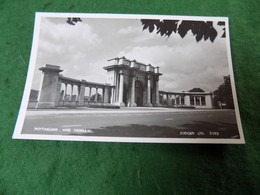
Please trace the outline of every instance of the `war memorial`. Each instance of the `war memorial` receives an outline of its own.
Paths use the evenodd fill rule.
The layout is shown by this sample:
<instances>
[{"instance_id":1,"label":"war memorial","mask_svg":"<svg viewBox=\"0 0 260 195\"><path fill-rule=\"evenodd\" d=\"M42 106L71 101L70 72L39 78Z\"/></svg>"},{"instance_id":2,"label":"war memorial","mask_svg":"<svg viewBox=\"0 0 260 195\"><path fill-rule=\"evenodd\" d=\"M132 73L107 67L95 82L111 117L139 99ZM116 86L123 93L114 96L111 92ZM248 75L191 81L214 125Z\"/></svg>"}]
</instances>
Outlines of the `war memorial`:
<instances>
[{"instance_id":1,"label":"war memorial","mask_svg":"<svg viewBox=\"0 0 260 195\"><path fill-rule=\"evenodd\" d=\"M163 76L159 71L159 67L152 66L151 64L146 65L135 60L130 60L123 57L108 60L108 66L103 67L107 72L107 82L104 84L91 82L84 80L79 80L62 76L60 66L50 65L40 68L43 74L38 100L34 105L29 103L30 108L35 107L39 109L62 107L80 107L89 106L90 104L101 103L109 105L116 105L122 107L158 107L162 106L173 107L206 108L212 108L212 96L210 92L176 92L160 91L159 86L160 77ZM98 93L98 89L102 91L102 95ZM101 98L102 99L98 99L98 94ZM92 95L95 98L91 99Z\"/></svg>"}]
</instances>

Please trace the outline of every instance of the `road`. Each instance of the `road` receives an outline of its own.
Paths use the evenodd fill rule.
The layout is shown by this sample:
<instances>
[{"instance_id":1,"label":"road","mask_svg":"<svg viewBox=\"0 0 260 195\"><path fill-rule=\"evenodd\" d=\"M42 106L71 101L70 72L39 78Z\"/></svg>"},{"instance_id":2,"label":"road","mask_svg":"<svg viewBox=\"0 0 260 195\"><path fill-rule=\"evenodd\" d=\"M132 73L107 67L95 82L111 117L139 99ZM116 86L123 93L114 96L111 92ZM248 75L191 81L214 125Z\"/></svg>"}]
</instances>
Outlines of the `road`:
<instances>
[{"instance_id":1,"label":"road","mask_svg":"<svg viewBox=\"0 0 260 195\"><path fill-rule=\"evenodd\" d=\"M93 112L75 112L71 111L65 112L50 112L42 111L42 113L36 110L30 112L26 116L22 132L24 134L37 134L62 135L102 136L125 137L162 137L185 138L238 138L238 130L237 128L235 114L233 110L213 110L201 111L195 110L174 112L174 111L163 110L163 112L153 111L129 111Z\"/></svg>"}]
</instances>

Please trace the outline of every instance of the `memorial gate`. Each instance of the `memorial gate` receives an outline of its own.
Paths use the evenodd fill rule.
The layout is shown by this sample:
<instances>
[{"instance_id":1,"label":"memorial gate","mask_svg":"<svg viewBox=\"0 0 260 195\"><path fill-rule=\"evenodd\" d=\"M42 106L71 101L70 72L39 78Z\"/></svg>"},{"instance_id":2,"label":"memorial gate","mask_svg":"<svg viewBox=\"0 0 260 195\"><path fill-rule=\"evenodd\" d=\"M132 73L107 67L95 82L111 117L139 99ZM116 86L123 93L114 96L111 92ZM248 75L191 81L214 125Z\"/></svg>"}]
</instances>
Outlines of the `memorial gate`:
<instances>
[{"instance_id":1,"label":"memorial gate","mask_svg":"<svg viewBox=\"0 0 260 195\"><path fill-rule=\"evenodd\" d=\"M155 67L149 64L148 65L132 60L132 61L124 57L120 58L115 58L108 60L108 66L103 67L107 72L107 82L104 84L92 82L84 80L79 80L67 77L60 74L62 71L59 66L50 65L40 68L43 74L40 90L38 97L38 103L36 104L36 108L46 108L67 107L88 106L92 104L96 104L117 105L121 107L125 106L130 107L142 106L151 107L153 106L158 107L162 106L169 107L183 107L206 108L212 108L212 95L208 92L168 92L159 90L159 77L162 75L159 71L159 67Z\"/></svg>"}]
</instances>

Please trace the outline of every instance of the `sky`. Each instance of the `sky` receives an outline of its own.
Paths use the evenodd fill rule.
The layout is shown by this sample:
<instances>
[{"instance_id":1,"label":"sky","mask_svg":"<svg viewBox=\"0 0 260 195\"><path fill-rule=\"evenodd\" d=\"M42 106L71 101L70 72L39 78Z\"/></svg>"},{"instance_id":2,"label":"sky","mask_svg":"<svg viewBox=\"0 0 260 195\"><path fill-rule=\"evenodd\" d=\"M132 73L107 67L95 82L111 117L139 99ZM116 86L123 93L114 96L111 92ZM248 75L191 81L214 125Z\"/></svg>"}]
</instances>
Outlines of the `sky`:
<instances>
[{"instance_id":1,"label":"sky","mask_svg":"<svg viewBox=\"0 0 260 195\"><path fill-rule=\"evenodd\" d=\"M141 21L138 19L81 18L83 22L78 22L75 26L66 23L67 18L51 18L43 17L41 19L39 40L32 89L39 90L42 73L39 69L47 64L60 66L63 71L64 76L76 79L82 79L93 82L106 83L106 71L102 68L108 65L107 59L124 56L128 59L160 67L160 71L163 75L160 78L160 90L173 92L186 91L196 87L208 92L212 92L217 89L219 85L223 83L223 76L228 75L229 73L226 43L226 39L221 37L223 27L215 26L219 33L213 44L210 40L197 42L190 31L183 39L177 34L173 34L169 37L157 35L155 31L151 33L147 30L143 31Z\"/></svg>"}]
</instances>

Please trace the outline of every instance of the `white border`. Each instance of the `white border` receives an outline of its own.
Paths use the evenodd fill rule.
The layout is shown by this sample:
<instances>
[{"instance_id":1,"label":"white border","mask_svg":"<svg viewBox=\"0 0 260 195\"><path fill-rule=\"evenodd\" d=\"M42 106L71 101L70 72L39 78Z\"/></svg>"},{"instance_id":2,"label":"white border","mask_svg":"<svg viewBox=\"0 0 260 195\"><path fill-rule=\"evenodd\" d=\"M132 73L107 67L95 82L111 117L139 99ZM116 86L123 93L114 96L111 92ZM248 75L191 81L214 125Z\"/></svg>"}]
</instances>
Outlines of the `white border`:
<instances>
[{"instance_id":1,"label":"white border","mask_svg":"<svg viewBox=\"0 0 260 195\"><path fill-rule=\"evenodd\" d=\"M30 60L29 65L25 87L21 104L12 139L22 139L45 140L55 140L78 141L89 141L112 142L120 142L153 143L193 143L224 144L243 144L245 143L239 111L238 103L236 94L234 77L232 64L230 42L229 30L228 17L211 17L189 16L180 16L158 15L152 15L118 14L99 14L69 13L63 13L41 12L36 12L35 16L35 20L33 38ZM31 88L32 84L36 61L38 49L38 45L41 19L43 17L53 17L66 18L70 17L91 18L98 18L121 19L165 19L184 20L217 21L225 21L226 27L226 44L229 67L232 89L236 117L240 138L241 139L221 139L199 138L147 138L125 137L119 137L81 136L53 135L43 135L25 134L21 134L22 129L24 121Z\"/></svg>"}]
</instances>

